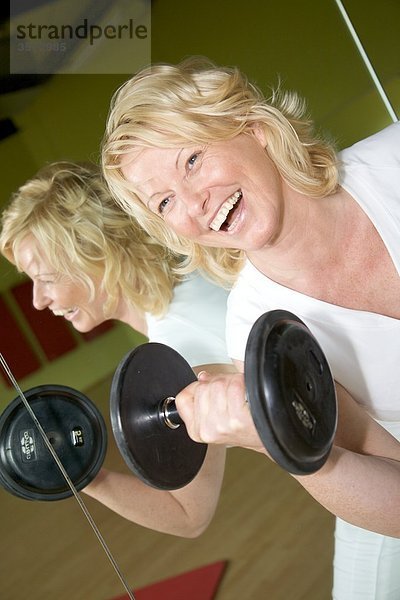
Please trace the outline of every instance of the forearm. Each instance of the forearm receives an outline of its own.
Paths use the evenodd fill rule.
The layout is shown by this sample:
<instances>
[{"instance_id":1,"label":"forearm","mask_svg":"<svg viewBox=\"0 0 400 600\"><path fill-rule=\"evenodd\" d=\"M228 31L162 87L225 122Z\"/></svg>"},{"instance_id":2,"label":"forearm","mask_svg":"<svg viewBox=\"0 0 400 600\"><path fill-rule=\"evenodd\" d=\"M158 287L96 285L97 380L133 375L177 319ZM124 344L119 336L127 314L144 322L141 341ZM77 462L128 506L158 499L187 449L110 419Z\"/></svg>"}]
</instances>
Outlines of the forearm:
<instances>
[{"instance_id":1,"label":"forearm","mask_svg":"<svg viewBox=\"0 0 400 600\"><path fill-rule=\"evenodd\" d=\"M334 514L355 525L394 537L400 537L400 443L365 413L342 387L338 386L340 404L337 442L323 468L313 475L296 477L300 484L322 505ZM199 376L199 380L186 388L176 398L178 409L186 424L189 434L195 441L243 447L269 455L263 446L253 421L248 405L245 401L244 380L241 374L213 377L206 374Z\"/></svg>"},{"instance_id":2,"label":"forearm","mask_svg":"<svg viewBox=\"0 0 400 600\"><path fill-rule=\"evenodd\" d=\"M223 477L225 458L225 449L218 447L209 447L203 466L194 480L182 489L171 491L158 490L147 485L132 474L120 473L102 469L97 477L83 491L87 494L123 517L140 525L165 533L186 537L196 537L204 531L213 516L218 500Z\"/></svg>"},{"instance_id":3,"label":"forearm","mask_svg":"<svg viewBox=\"0 0 400 600\"><path fill-rule=\"evenodd\" d=\"M322 469L312 475L304 476L294 476L297 480L318 502L335 515L357 526L386 535L393 537L400 537L400 462L389 459L358 454L339 447L334 446L327 462Z\"/></svg>"}]
</instances>

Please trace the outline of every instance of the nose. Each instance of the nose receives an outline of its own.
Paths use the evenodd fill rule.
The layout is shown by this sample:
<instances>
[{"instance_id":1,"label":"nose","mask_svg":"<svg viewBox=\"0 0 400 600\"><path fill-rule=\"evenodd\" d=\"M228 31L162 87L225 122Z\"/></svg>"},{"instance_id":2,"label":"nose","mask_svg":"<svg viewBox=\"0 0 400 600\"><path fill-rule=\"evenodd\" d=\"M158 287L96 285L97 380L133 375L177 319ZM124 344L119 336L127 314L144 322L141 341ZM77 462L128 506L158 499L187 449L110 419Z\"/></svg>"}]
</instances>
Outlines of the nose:
<instances>
[{"instance_id":1,"label":"nose","mask_svg":"<svg viewBox=\"0 0 400 600\"><path fill-rule=\"evenodd\" d=\"M46 308L49 304L50 300L44 291L41 285L34 282L33 287L32 295L33 293L32 301L34 308L38 310L42 310Z\"/></svg>"},{"instance_id":2,"label":"nose","mask_svg":"<svg viewBox=\"0 0 400 600\"><path fill-rule=\"evenodd\" d=\"M195 190L184 187L186 188L182 190L182 199L186 207L188 214L192 217L197 217L201 216L205 213L207 201L209 197L209 194L207 190Z\"/></svg>"}]
</instances>

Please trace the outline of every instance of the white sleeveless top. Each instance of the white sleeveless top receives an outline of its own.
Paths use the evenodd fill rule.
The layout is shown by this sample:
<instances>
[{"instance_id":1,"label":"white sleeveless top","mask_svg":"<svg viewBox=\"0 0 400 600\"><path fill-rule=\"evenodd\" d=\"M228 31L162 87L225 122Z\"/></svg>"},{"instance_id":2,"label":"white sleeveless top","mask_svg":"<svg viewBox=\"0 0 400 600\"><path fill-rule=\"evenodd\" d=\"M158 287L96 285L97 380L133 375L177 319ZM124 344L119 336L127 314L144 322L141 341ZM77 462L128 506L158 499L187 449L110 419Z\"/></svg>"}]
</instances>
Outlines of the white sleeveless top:
<instances>
[{"instance_id":1,"label":"white sleeveless top","mask_svg":"<svg viewBox=\"0 0 400 600\"><path fill-rule=\"evenodd\" d=\"M247 261L228 299L227 330L227 342L228 352L231 357L240 360L244 359L246 342L252 325L260 315L269 310L280 308L291 311L304 321L318 340L327 357L335 379L345 387L357 402L363 405L372 416L383 421L400 421L400 320L377 314L349 309L324 302L289 289L270 280ZM342 163L341 184L353 197L369 217L381 236L400 275L400 123L396 123L343 151L340 155Z\"/></svg>"},{"instance_id":2,"label":"white sleeveless top","mask_svg":"<svg viewBox=\"0 0 400 600\"><path fill-rule=\"evenodd\" d=\"M149 314L146 315L149 341L163 343L173 348L183 356L192 367L207 364L230 364L231 360L227 354L225 336L225 327L228 291L206 280L200 274L195 273L175 287L173 299L165 316L157 318Z\"/></svg>"}]
</instances>

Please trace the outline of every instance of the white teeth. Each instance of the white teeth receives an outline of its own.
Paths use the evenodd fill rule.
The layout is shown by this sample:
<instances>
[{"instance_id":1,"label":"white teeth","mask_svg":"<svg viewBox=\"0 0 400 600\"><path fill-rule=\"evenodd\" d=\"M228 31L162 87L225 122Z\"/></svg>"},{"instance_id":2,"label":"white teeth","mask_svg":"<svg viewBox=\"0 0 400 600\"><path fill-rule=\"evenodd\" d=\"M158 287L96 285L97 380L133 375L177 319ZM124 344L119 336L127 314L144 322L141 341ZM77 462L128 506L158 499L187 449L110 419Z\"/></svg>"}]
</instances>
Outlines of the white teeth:
<instances>
[{"instance_id":1,"label":"white teeth","mask_svg":"<svg viewBox=\"0 0 400 600\"><path fill-rule=\"evenodd\" d=\"M75 308L70 308L72 309L62 310L54 310L52 311L55 316L65 316L65 314L71 313L75 311L77 309Z\"/></svg>"},{"instance_id":2,"label":"white teeth","mask_svg":"<svg viewBox=\"0 0 400 600\"><path fill-rule=\"evenodd\" d=\"M242 196L242 194L240 191L236 191L233 195L224 202L214 219L210 225L210 228L215 231L219 231L226 218L230 211L235 205Z\"/></svg>"}]
</instances>

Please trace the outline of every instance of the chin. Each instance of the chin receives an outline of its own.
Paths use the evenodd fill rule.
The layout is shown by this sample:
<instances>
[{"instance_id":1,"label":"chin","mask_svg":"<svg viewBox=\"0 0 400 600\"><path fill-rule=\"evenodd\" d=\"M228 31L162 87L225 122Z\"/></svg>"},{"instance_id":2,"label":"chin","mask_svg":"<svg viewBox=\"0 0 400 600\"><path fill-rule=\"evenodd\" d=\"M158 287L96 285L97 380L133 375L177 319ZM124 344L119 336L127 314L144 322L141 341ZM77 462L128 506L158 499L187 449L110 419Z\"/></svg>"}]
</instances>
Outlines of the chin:
<instances>
[{"instance_id":1,"label":"chin","mask_svg":"<svg viewBox=\"0 0 400 600\"><path fill-rule=\"evenodd\" d=\"M268 231L263 231L261 232L255 232L252 236L247 238L243 248L245 252L255 252L259 251L264 250L269 247L273 244L274 236Z\"/></svg>"}]
</instances>

